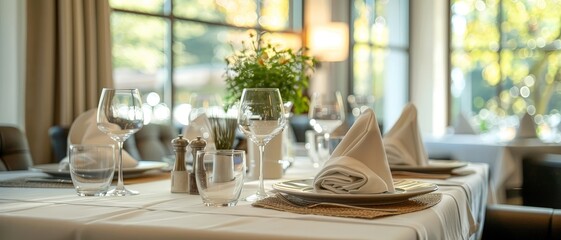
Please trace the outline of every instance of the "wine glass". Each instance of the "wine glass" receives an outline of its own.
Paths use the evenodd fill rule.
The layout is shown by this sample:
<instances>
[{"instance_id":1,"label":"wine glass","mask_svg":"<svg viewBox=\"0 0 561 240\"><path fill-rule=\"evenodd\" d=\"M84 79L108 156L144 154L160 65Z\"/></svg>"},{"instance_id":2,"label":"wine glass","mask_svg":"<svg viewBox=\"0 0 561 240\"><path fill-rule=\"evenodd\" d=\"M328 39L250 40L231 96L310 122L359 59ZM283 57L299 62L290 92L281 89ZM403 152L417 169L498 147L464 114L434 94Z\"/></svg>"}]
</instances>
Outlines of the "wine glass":
<instances>
[{"instance_id":1,"label":"wine glass","mask_svg":"<svg viewBox=\"0 0 561 240\"><path fill-rule=\"evenodd\" d=\"M138 89L114 89L104 88L101 95L97 112L97 125L100 130L111 137L118 145L118 159L117 163L118 177L118 182L116 188L106 193L107 196L116 196L137 195L138 191L126 189L123 182L122 165L122 153L124 141L143 127L144 116L143 114L141 97Z\"/></svg>"},{"instance_id":2,"label":"wine glass","mask_svg":"<svg viewBox=\"0 0 561 240\"><path fill-rule=\"evenodd\" d=\"M238 124L241 131L253 142L259 147L259 188L257 192L247 197L246 201L252 202L266 198L268 195L264 188L263 171L263 157L266 144L274 137L282 132L288 121L286 116L282 99L278 88L247 88L243 90L240 102L238 114Z\"/></svg>"},{"instance_id":3,"label":"wine glass","mask_svg":"<svg viewBox=\"0 0 561 240\"><path fill-rule=\"evenodd\" d=\"M319 154L324 158L328 157L328 152L327 145L333 131L345 121L345 112L342 97L339 91L332 93L314 93L311 100L309 114L310 124L317 133L324 135L320 142L316 142Z\"/></svg>"}]
</instances>

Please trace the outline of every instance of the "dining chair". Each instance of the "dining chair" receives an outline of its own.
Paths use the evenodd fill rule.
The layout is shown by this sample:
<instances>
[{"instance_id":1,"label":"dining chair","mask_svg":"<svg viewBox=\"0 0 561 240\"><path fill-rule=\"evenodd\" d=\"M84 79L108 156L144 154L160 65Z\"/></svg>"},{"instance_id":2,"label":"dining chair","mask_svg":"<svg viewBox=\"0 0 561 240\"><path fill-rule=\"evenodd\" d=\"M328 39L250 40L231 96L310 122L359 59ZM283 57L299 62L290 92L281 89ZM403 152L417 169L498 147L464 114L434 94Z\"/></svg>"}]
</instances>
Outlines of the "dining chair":
<instances>
[{"instance_id":1,"label":"dining chair","mask_svg":"<svg viewBox=\"0 0 561 240\"><path fill-rule=\"evenodd\" d=\"M178 136L171 126L158 124L147 124L130 138L125 141L124 148L133 158L140 160L152 160L159 161L163 159L163 157L171 155L174 153L172 148L171 141L174 138ZM68 136L70 127L56 125L49 128L49 135L53 152L54 153L55 161L58 162L67 156L68 146Z\"/></svg>"},{"instance_id":2,"label":"dining chair","mask_svg":"<svg viewBox=\"0 0 561 240\"><path fill-rule=\"evenodd\" d=\"M178 136L178 130L176 131L171 125L157 124L147 124L137 132L130 138L125 141L124 148L130 155L136 159L143 160L160 161L165 157L174 154L173 148L171 141Z\"/></svg>"},{"instance_id":3,"label":"dining chair","mask_svg":"<svg viewBox=\"0 0 561 240\"><path fill-rule=\"evenodd\" d=\"M535 240L539 239L548 240L561 239L561 209L557 209L536 207L516 205L494 204L487 206L482 236L481 240L488 240L504 239L515 240L519 239L530 240Z\"/></svg>"},{"instance_id":4,"label":"dining chair","mask_svg":"<svg viewBox=\"0 0 561 240\"><path fill-rule=\"evenodd\" d=\"M543 207L561 209L561 154L531 154L523 157L523 178L522 191L523 205L530 206Z\"/></svg>"},{"instance_id":5,"label":"dining chair","mask_svg":"<svg viewBox=\"0 0 561 240\"><path fill-rule=\"evenodd\" d=\"M29 147L28 141L26 135L19 128L14 126L2 125L0 128L0 171L26 170L33 165L33 161Z\"/></svg>"},{"instance_id":6,"label":"dining chair","mask_svg":"<svg viewBox=\"0 0 561 240\"><path fill-rule=\"evenodd\" d=\"M67 156L68 142L68 136L70 128L69 126L55 125L50 127L48 131L49 136L51 144L51 148L53 152L55 162L59 162Z\"/></svg>"}]
</instances>

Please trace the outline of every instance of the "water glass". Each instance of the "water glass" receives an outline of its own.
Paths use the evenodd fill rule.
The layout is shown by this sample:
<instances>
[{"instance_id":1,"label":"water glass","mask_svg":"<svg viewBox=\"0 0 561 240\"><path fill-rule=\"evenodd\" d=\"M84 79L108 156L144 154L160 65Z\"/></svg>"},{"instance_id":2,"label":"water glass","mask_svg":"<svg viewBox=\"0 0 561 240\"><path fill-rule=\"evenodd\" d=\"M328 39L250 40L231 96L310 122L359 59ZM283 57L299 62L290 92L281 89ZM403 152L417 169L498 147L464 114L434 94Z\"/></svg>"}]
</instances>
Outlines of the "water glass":
<instances>
[{"instance_id":1,"label":"water glass","mask_svg":"<svg viewBox=\"0 0 561 240\"><path fill-rule=\"evenodd\" d=\"M115 170L115 150L114 145L90 145L72 144L69 148L69 167L73 184L78 195L81 196L104 196L107 192L111 184Z\"/></svg>"},{"instance_id":2,"label":"water glass","mask_svg":"<svg viewBox=\"0 0 561 240\"><path fill-rule=\"evenodd\" d=\"M316 168L320 167L328 160L335 149L342 140L344 136L331 136L326 140L324 134L319 134L309 129L306 133L306 148L308 151L308 156L312 162L313 166Z\"/></svg>"},{"instance_id":3,"label":"water glass","mask_svg":"<svg viewBox=\"0 0 561 240\"><path fill-rule=\"evenodd\" d=\"M217 150L215 151L198 151L194 169L196 182L198 190L203 202L207 206L214 206L218 207L225 206L236 206L243 188L243 185L246 172L246 162L245 151L241 150Z\"/></svg>"}]
</instances>

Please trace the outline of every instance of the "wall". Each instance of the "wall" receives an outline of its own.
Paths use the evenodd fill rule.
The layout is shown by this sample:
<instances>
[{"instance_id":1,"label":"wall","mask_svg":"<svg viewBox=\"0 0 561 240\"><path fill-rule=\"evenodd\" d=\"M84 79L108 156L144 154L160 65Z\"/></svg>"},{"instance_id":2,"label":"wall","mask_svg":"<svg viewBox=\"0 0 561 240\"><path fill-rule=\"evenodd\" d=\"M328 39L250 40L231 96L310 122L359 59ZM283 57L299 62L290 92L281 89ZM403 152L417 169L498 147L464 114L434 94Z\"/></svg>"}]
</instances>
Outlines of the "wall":
<instances>
[{"instance_id":1,"label":"wall","mask_svg":"<svg viewBox=\"0 0 561 240\"><path fill-rule=\"evenodd\" d=\"M420 0L410 0L411 15L410 24L410 52L411 61L410 66L411 70L410 75L411 100L418 108L419 113L418 118L422 133L431 133L437 135L444 134L447 123L448 102L447 98L448 82L448 13L449 5L448 1Z\"/></svg>"},{"instance_id":2,"label":"wall","mask_svg":"<svg viewBox=\"0 0 561 240\"><path fill-rule=\"evenodd\" d=\"M24 109L25 67L25 1L17 0L0 0L0 96L0 124L7 124L16 125L24 130Z\"/></svg>"}]
</instances>

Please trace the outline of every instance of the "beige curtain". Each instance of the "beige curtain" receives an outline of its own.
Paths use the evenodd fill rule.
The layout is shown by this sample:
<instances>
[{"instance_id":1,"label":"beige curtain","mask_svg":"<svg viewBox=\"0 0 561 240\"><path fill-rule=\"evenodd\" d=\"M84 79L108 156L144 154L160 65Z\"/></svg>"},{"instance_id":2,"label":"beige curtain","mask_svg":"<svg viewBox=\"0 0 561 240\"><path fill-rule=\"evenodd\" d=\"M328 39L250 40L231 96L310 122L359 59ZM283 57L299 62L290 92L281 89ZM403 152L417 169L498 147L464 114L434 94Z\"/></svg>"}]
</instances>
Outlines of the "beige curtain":
<instances>
[{"instance_id":1,"label":"beige curtain","mask_svg":"<svg viewBox=\"0 0 561 240\"><path fill-rule=\"evenodd\" d=\"M27 0L27 47L25 113L25 122L26 131L35 165L53 162L48 131L51 126L56 125L70 126L74 118L86 110L96 107L102 87L113 87L112 76L111 49L109 22L110 9L107 0Z\"/></svg>"}]
</instances>

